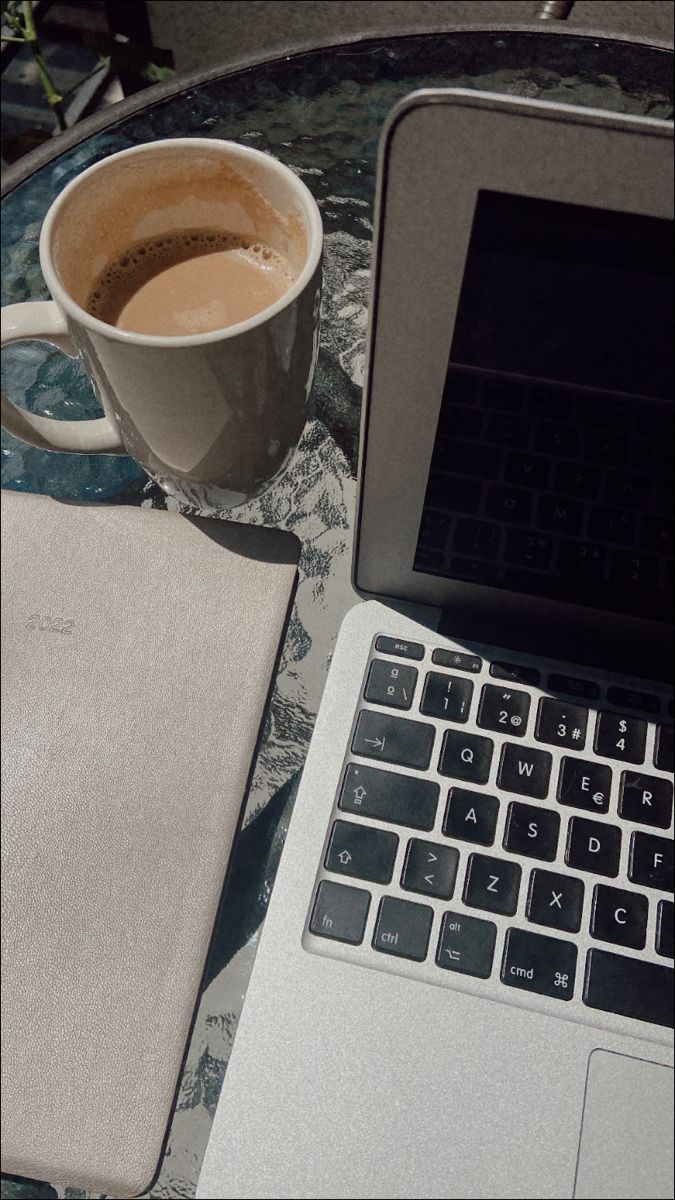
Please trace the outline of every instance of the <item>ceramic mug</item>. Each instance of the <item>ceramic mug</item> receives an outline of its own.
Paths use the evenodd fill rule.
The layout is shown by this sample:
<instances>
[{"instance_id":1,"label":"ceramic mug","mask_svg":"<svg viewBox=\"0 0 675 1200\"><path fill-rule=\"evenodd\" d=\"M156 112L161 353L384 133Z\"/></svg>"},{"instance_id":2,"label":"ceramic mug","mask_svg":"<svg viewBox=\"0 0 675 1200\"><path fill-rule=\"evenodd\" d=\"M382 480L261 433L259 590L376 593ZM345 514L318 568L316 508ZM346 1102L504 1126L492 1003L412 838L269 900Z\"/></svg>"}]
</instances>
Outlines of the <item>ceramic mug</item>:
<instances>
[{"instance_id":1,"label":"ceramic mug","mask_svg":"<svg viewBox=\"0 0 675 1200\"><path fill-rule=\"evenodd\" d=\"M122 151L85 170L69 184L51 205L41 230L40 265L53 300L10 305L2 310L2 344L29 339L50 342L70 356L81 358L105 414L97 420L63 421L27 413L2 396L2 426L15 436L42 449L82 453L131 454L168 493L176 492L201 505L214 502L233 506L262 492L285 467L302 433L317 354L321 279L322 225L317 203L294 172L269 155L225 140L193 138L158 141ZM258 237L283 255L291 267L293 281L278 301L240 323L210 332L185 336L154 336L125 331L96 318L84 308L99 275L131 244L181 228L220 228L247 237Z\"/></svg>"}]
</instances>

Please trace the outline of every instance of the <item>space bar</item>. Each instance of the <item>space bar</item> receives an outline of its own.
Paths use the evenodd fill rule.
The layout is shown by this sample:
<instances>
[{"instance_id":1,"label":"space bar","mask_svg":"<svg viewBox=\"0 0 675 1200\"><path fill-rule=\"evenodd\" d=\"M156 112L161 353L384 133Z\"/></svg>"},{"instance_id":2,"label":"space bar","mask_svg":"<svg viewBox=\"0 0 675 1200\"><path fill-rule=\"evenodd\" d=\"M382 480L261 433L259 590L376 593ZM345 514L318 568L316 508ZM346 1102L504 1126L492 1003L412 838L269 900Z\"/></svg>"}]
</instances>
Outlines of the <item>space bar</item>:
<instances>
[{"instance_id":1,"label":"space bar","mask_svg":"<svg viewBox=\"0 0 675 1200\"><path fill-rule=\"evenodd\" d=\"M583 997L585 1004L593 1008L672 1028L674 995L673 980L673 969L653 963L630 958L593 948L588 952Z\"/></svg>"}]
</instances>

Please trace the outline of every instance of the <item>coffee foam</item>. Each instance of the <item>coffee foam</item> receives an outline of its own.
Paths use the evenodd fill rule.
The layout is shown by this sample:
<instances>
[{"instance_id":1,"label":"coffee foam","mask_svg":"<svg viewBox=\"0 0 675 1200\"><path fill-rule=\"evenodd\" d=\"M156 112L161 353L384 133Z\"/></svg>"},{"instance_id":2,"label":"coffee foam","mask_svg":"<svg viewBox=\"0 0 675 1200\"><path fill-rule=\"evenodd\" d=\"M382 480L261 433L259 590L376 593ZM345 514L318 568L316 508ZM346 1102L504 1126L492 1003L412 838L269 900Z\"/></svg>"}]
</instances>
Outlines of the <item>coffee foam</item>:
<instances>
[{"instance_id":1,"label":"coffee foam","mask_svg":"<svg viewBox=\"0 0 675 1200\"><path fill-rule=\"evenodd\" d=\"M280 297L293 283L295 275L286 258L262 240L216 229L191 229L173 231L137 242L109 264L96 280L85 306L91 315L108 324L115 325L128 302L147 283L162 272L187 261L217 253L231 253L245 259L252 268L256 268L268 278L273 299Z\"/></svg>"}]
</instances>

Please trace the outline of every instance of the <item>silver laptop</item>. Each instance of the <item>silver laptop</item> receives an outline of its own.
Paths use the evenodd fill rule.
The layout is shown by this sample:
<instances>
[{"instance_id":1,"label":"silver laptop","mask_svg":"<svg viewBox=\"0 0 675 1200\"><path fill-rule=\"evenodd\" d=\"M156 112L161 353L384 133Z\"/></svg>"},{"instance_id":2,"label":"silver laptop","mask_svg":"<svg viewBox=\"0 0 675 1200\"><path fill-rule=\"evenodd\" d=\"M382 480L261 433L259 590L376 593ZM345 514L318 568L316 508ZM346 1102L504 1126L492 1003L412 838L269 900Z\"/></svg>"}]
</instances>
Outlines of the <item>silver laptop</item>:
<instances>
[{"instance_id":1,"label":"silver laptop","mask_svg":"<svg viewBox=\"0 0 675 1200\"><path fill-rule=\"evenodd\" d=\"M356 606L342 625L197 1193L202 1197L671 1197L673 1126L672 323L672 126L662 122L467 92L420 92L396 108L382 143L354 581L370 602Z\"/></svg>"}]
</instances>

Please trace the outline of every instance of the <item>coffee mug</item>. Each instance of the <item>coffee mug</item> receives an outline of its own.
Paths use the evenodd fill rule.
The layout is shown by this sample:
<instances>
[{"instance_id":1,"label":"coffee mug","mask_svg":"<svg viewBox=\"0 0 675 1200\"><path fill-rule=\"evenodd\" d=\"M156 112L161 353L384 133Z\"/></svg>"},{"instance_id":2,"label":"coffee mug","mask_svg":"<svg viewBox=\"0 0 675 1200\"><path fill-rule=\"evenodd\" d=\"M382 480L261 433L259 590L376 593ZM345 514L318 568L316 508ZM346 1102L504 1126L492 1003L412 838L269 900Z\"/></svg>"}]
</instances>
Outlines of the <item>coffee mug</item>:
<instances>
[{"instance_id":1,"label":"coffee mug","mask_svg":"<svg viewBox=\"0 0 675 1200\"><path fill-rule=\"evenodd\" d=\"M48 210L40 236L40 263L52 300L10 305L2 310L2 344L29 339L50 342L71 357L81 357L105 415L96 420L62 421L27 413L2 396L2 425L14 436L42 449L80 453L131 454L163 489L199 504L235 505L259 494L284 470L302 433L317 354L321 281L322 225L317 204L299 177L267 153L226 141L192 138L163 140L122 151L85 170L65 188ZM176 336L140 333L99 318L92 296L111 263L125 263L128 247L161 246L164 239L188 230L217 231L283 265L288 272L278 297L258 312L225 326Z\"/></svg>"}]
</instances>

